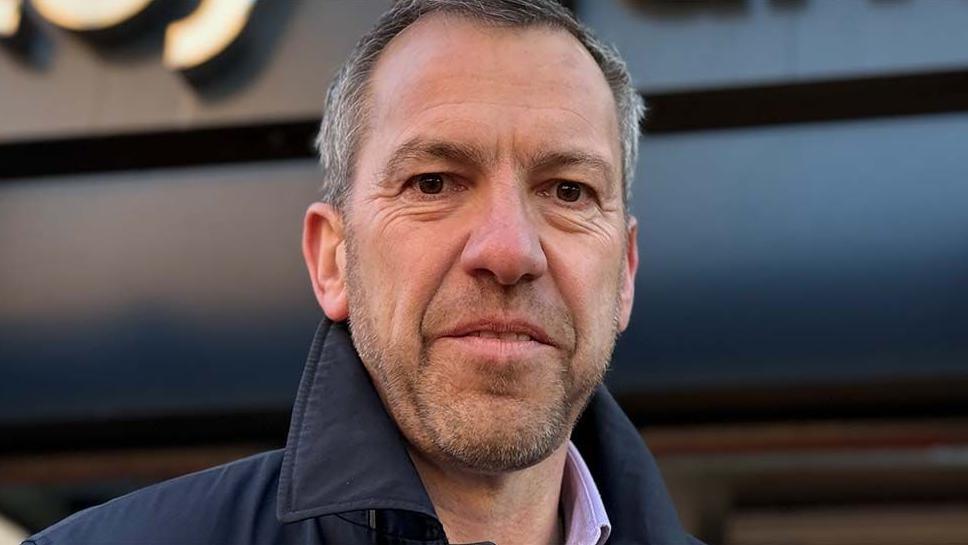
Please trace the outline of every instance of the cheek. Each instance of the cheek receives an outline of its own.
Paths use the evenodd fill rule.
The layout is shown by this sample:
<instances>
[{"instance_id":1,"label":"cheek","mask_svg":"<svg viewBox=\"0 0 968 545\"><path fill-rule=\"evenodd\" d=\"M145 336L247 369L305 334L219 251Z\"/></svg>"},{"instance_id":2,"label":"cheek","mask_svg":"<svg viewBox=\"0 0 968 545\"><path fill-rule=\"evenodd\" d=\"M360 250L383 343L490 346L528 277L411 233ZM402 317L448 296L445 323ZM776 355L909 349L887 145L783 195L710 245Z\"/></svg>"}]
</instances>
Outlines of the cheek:
<instances>
[{"instance_id":1,"label":"cheek","mask_svg":"<svg viewBox=\"0 0 968 545\"><path fill-rule=\"evenodd\" d=\"M561 237L567 240L558 240L548 236L546 248L550 272L559 291L574 318L579 341L593 339L603 336L610 337L614 328L614 321L619 293L619 283L622 257L617 248L621 245L616 243L607 248L597 242L582 241L572 237Z\"/></svg>"},{"instance_id":2,"label":"cheek","mask_svg":"<svg viewBox=\"0 0 968 545\"><path fill-rule=\"evenodd\" d=\"M383 329L382 334L386 334L398 342L416 341L422 319L429 303L452 267L455 243L447 238L448 230L425 224L393 225L371 231L366 239L360 241L370 258L360 263L370 300L369 309L376 314L371 319Z\"/></svg>"}]
</instances>

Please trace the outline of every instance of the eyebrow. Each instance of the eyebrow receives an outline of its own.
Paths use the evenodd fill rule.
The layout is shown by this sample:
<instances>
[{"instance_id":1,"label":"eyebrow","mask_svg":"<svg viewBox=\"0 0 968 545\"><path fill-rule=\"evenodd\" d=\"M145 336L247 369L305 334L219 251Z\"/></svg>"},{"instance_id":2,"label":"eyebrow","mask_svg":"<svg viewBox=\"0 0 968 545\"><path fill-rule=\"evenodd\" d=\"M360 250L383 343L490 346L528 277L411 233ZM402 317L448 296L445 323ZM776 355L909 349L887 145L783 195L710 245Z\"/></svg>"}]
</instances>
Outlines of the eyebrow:
<instances>
[{"instance_id":1,"label":"eyebrow","mask_svg":"<svg viewBox=\"0 0 968 545\"><path fill-rule=\"evenodd\" d=\"M581 150L572 150L570 151L542 151L530 157L530 169L536 171L546 171L566 167L577 167L591 170L602 176L604 181L608 183L608 188L613 190L612 183L614 172L612 164L602 156Z\"/></svg>"},{"instance_id":2,"label":"eyebrow","mask_svg":"<svg viewBox=\"0 0 968 545\"><path fill-rule=\"evenodd\" d=\"M409 140L400 146L392 153L379 177L382 182L391 179L394 172L399 170L408 163L414 161L442 160L448 162L471 166L480 169L494 162L494 157L482 148L473 145L449 141L428 139L423 137L416 137Z\"/></svg>"}]
</instances>

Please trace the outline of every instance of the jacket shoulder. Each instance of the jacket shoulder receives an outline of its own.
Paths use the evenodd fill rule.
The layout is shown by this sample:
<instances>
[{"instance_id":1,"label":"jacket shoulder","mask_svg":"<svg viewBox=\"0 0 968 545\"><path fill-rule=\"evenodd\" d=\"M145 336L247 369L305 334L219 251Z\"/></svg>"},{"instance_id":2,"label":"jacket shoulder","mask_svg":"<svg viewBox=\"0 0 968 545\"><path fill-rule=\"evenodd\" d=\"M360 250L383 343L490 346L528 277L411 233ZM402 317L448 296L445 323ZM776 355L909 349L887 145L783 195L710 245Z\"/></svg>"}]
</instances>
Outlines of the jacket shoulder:
<instances>
[{"instance_id":1,"label":"jacket shoulder","mask_svg":"<svg viewBox=\"0 0 968 545\"><path fill-rule=\"evenodd\" d=\"M72 544L101 544L242 543L271 541L279 527L275 514L277 488L283 452L278 450L264 453L153 485L77 513L26 539L25 544L45 545Z\"/></svg>"}]
</instances>

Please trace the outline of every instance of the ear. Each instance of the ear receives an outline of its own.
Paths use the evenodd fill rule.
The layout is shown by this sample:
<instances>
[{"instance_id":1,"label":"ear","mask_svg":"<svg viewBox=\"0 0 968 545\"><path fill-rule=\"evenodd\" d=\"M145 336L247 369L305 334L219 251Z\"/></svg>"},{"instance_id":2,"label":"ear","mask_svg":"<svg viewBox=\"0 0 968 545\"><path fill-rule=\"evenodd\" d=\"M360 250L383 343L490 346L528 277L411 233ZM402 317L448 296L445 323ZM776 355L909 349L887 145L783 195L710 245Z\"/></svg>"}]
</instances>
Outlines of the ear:
<instances>
[{"instance_id":1,"label":"ear","mask_svg":"<svg viewBox=\"0 0 968 545\"><path fill-rule=\"evenodd\" d=\"M346 291L346 266L344 225L341 214L330 204L315 202L308 207L305 215L302 242L303 255L310 277L314 293L319 304L328 318L337 322L348 318L348 299Z\"/></svg>"},{"instance_id":2,"label":"ear","mask_svg":"<svg viewBox=\"0 0 968 545\"><path fill-rule=\"evenodd\" d=\"M627 230L627 235L625 267L622 272L622 283L619 296L619 331L624 331L629 324L634 296L635 278L639 262L637 243L637 219L629 215Z\"/></svg>"}]
</instances>

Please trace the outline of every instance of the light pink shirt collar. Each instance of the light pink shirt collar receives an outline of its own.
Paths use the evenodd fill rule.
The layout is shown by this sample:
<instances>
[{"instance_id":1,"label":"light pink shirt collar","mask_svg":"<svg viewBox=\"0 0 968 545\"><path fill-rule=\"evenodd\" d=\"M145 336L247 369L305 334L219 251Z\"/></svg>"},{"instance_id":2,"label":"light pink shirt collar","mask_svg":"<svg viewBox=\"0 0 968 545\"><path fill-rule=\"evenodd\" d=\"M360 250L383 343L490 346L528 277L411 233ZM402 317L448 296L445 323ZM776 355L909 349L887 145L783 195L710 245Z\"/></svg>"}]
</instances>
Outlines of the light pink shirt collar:
<instances>
[{"instance_id":1,"label":"light pink shirt collar","mask_svg":"<svg viewBox=\"0 0 968 545\"><path fill-rule=\"evenodd\" d=\"M561 504L566 538L565 545L601 545L605 543L610 533L611 527L598 489L585 463L574 444L569 440L561 491Z\"/></svg>"}]
</instances>

